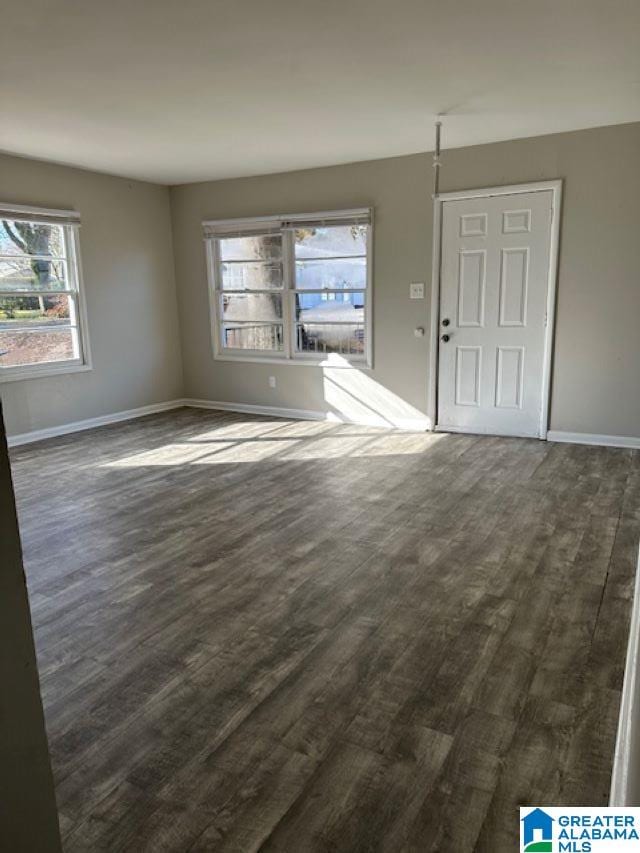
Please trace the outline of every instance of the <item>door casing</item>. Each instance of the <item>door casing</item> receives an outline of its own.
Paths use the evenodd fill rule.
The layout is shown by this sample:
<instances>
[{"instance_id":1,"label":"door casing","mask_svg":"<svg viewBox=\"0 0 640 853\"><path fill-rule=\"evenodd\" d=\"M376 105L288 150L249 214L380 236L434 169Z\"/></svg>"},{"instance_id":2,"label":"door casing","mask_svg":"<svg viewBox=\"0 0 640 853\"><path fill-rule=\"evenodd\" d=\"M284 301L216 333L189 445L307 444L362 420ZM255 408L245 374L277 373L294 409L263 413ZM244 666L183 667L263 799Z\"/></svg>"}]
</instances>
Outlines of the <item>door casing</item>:
<instances>
[{"instance_id":1,"label":"door casing","mask_svg":"<svg viewBox=\"0 0 640 853\"><path fill-rule=\"evenodd\" d=\"M539 426L539 438L546 440L549 424L552 355L554 336L562 193L562 179L555 180L459 191L438 194L434 199L430 342L430 353L427 412L432 430L438 430L438 346L440 326L440 294L443 205L450 201L511 195L536 192L551 191L553 212L551 222L545 335L544 342L542 380L542 405Z\"/></svg>"}]
</instances>

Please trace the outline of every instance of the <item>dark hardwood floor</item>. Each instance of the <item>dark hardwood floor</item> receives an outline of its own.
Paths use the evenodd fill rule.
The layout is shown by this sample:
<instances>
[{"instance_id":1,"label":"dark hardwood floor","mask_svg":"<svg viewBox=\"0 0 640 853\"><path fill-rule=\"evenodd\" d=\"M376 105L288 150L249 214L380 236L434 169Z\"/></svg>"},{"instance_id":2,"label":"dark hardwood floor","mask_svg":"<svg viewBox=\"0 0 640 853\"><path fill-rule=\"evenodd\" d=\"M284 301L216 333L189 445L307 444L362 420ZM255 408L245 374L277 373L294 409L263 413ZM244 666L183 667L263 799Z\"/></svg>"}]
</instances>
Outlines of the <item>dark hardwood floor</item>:
<instances>
[{"instance_id":1,"label":"dark hardwood floor","mask_svg":"<svg viewBox=\"0 0 640 853\"><path fill-rule=\"evenodd\" d=\"M12 460L65 851L349 851L507 852L517 849L518 804L605 804L608 793L640 528L640 453L629 451L485 437L401 433L367 428L182 410L16 449Z\"/></svg>"}]
</instances>

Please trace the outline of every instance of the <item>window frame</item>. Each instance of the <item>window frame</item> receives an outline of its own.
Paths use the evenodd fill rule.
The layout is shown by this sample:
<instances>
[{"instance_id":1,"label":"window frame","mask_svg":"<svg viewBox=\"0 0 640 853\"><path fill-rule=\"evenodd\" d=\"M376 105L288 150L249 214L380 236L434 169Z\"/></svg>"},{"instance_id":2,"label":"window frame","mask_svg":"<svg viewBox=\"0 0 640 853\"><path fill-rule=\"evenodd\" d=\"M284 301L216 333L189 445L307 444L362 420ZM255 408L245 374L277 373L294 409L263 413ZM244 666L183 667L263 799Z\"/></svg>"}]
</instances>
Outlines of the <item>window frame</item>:
<instances>
[{"instance_id":1,"label":"window frame","mask_svg":"<svg viewBox=\"0 0 640 853\"><path fill-rule=\"evenodd\" d=\"M224 358L229 357L235 360L257 360L264 361L263 353L268 353L268 357L272 358L280 362L284 357L287 350L287 314L285 276L285 253L283 244L282 267L282 289L252 289L248 291L223 290L220 278L220 266L222 262L219 249L219 238L207 238L208 258L208 267L211 272L210 278L213 282L213 286L210 290L210 318L213 318L214 357ZM271 351L227 348L222 346L221 333L223 322L222 298L224 293L244 293L257 295L263 293L276 293L281 295L282 307L283 351ZM262 232L257 228L256 235L262 236Z\"/></svg>"},{"instance_id":2,"label":"window frame","mask_svg":"<svg viewBox=\"0 0 640 853\"><path fill-rule=\"evenodd\" d=\"M370 207L356 209L221 220L207 220L203 222L210 314L209 318L213 359L221 361L369 369L373 368L373 211ZM367 228L365 304L364 311L365 350L363 355L333 353L319 354L296 351L296 324L295 314L296 294L315 291L297 289L295 279L295 243L293 236L296 222L302 226L307 222L321 222L328 227L352 223L354 219L362 219ZM269 291L282 294L283 350L277 351L235 349L222 346L222 332L223 316L221 299L223 291L221 277L220 239L237 236L240 231L247 237L254 231L256 236L272 233L280 234L282 242L282 289ZM353 288L353 292L360 293L364 291ZM329 293L339 292L328 288Z\"/></svg>"},{"instance_id":3,"label":"window frame","mask_svg":"<svg viewBox=\"0 0 640 853\"><path fill-rule=\"evenodd\" d=\"M67 288L60 290L9 291L0 289L0 296L7 297L62 295L68 297L70 318L76 331L78 355L72 359L53 361L46 361L30 364L0 366L0 383L46 377L50 376L92 370L92 365L89 345L87 316L79 242L80 215L77 211L44 208L12 204L0 203L0 218L10 221L37 222L45 222L62 227L65 252L65 257L61 259L65 263Z\"/></svg>"}]
</instances>

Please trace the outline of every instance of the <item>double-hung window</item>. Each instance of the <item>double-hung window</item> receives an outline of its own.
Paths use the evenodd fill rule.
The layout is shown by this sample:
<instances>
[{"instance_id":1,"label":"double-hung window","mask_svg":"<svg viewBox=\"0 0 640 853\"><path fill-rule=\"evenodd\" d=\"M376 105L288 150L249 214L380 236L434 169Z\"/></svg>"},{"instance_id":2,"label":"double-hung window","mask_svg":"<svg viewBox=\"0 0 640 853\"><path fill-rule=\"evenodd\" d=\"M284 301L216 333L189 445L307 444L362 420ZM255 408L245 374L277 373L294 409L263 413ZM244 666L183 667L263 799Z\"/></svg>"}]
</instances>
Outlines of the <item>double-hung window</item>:
<instances>
[{"instance_id":1,"label":"double-hung window","mask_svg":"<svg viewBox=\"0 0 640 853\"><path fill-rule=\"evenodd\" d=\"M55 211L5 205L0 205L0 379L20 379L70 371L87 367L88 358L83 306L81 301L78 241L79 215L71 211Z\"/></svg>"},{"instance_id":2,"label":"double-hung window","mask_svg":"<svg viewBox=\"0 0 640 853\"><path fill-rule=\"evenodd\" d=\"M211 221L203 223L207 251L212 311L214 354L217 358L308 363L326 363L334 365L371 364L371 210L361 209L326 213L269 217L250 220Z\"/></svg>"}]
</instances>

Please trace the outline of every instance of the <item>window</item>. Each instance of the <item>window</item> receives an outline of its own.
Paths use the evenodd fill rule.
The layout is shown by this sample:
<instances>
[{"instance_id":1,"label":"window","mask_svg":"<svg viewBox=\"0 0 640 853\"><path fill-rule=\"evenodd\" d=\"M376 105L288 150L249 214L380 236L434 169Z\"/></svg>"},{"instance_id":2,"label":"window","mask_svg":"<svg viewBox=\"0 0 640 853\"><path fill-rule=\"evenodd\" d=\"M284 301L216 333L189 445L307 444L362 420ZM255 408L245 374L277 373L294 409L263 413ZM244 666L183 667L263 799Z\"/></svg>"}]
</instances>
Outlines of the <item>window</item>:
<instances>
[{"instance_id":1,"label":"window","mask_svg":"<svg viewBox=\"0 0 640 853\"><path fill-rule=\"evenodd\" d=\"M80 215L69 211L47 211L0 204L0 380L25 378L80 369L87 366L87 353L80 288L77 236Z\"/></svg>"},{"instance_id":2,"label":"window","mask_svg":"<svg viewBox=\"0 0 640 853\"><path fill-rule=\"evenodd\" d=\"M212 300L214 355L224 359L296 361L300 363L371 364L371 210L357 210L329 213L203 223L208 250L209 274Z\"/></svg>"}]
</instances>

